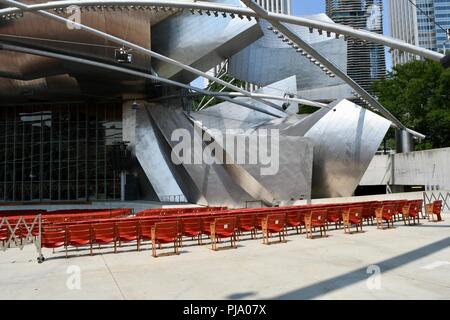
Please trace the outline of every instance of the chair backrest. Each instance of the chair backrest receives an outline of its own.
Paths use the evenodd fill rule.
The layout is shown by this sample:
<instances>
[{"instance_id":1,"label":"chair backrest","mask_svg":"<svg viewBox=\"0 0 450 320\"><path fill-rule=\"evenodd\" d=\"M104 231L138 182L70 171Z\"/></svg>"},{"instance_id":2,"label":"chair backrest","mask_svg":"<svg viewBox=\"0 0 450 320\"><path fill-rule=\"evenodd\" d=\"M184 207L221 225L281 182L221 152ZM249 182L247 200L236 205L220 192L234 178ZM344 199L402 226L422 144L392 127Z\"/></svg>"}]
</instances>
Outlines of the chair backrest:
<instances>
[{"instance_id":1,"label":"chair backrest","mask_svg":"<svg viewBox=\"0 0 450 320\"><path fill-rule=\"evenodd\" d=\"M382 214L392 215L396 213L397 205L393 204L384 204L382 207Z\"/></svg>"},{"instance_id":2,"label":"chair backrest","mask_svg":"<svg viewBox=\"0 0 450 320\"><path fill-rule=\"evenodd\" d=\"M115 237L116 235L116 227L114 222L110 222L106 223L93 223L92 226L93 238L99 237Z\"/></svg>"},{"instance_id":3,"label":"chair backrest","mask_svg":"<svg viewBox=\"0 0 450 320\"><path fill-rule=\"evenodd\" d=\"M416 200L410 200L412 201L408 201L404 207L404 210L410 214L417 214L419 211L420 213L421 208L419 208L418 201Z\"/></svg>"},{"instance_id":4,"label":"chair backrest","mask_svg":"<svg viewBox=\"0 0 450 320\"><path fill-rule=\"evenodd\" d=\"M52 244L59 243L63 244L66 243L66 230L67 229L63 228L44 227L42 230L42 239L41 243L42 247L44 247L48 246L52 247Z\"/></svg>"},{"instance_id":5,"label":"chair backrest","mask_svg":"<svg viewBox=\"0 0 450 320\"><path fill-rule=\"evenodd\" d=\"M296 223L300 222L300 212L297 210L293 211L287 211L286 214L286 222L289 223Z\"/></svg>"},{"instance_id":6,"label":"chair backrest","mask_svg":"<svg viewBox=\"0 0 450 320\"><path fill-rule=\"evenodd\" d=\"M325 209L321 209L317 210L312 210L311 213L311 219L313 222L322 223L326 223L327 217L327 210Z\"/></svg>"},{"instance_id":7,"label":"chair backrest","mask_svg":"<svg viewBox=\"0 0 450 320\"><path fill-rule=\"evenodd\" d=\"M272 231L276 232L280 232L282 230L286 227L286 214L284 213L274 213L267 215L266 219L262 222L267 224L267 228Z\"/></svg>"},{"instance_id":8,"label":"chair backrest","mask_svg":"<svg viewBox=\"0 0 450 320\"><path fill-rule=\"evenodd\" d=\"M203 216L202 218L201 216L202 224L202 230L208 232L210 231L211 222L212 224L215 221L216 217L212 216Z\"/></svg>"},{"instance_id":9,"label":"chair backrest","mask_svg":"<svg viewBox=\"0 0 450 320\"><path fill-rule=\"evenodd\" d=\"M312 210L310 209L303 209L299 210L300 219L303 221L304 221L305 217L306 216L310 214Z\"/></svg>"},{"instance_id":10,"label":"chair backrest","mask_svg":"<svg viewBox=\"0 0 450 320\"><path fill-rule=\"evenodd\" d=\"M116 222L117 233L120 235L136 235L137 237L138 231L138 221L134 220L130 221Z\"/></svg>"},{"instance_id":11,"label":"chair backrest","mask_svg":"<svg viewBox=\"0 0 450 320\"><path fill-rule=\"evenodd\" d=\"M92 230L91 225L87 224L83 224L81 225L69 225L65 228L67 228L67 235L68 241L74 240L77 239L90 240L92 236Z\"/></svg>"},{"instance_id":12,"label":"chair backrest","mask_svg":"<svg viewBox=\"0 0 450 320\"><path fill-rule=\"evenodd\" d=\"M441 213L443 201L441 200L437 200L433 202L433 213L435 214L439 214Z\"/></svg>"},{"instance_id":13,"label":"chair backrest","mask_svg":"<svg viewBox=\"0 0 450 320\"><path fill-rule=\"evenodd\" d=\"M214 230L216 233L227 234L231 235L235 232L237 223L237 218L235 217L225 217L223 218L217 218L213 223Z\"/></svg>"},{"instance_id":14,"label":"chair backrest","mask_svg":"<svg viewBox=\"0 0 450 320\"><path fill-rule=\"evenodd\" d=\"M242 227L251 228L256 227L256 215L252 213L248 213L250 214L240 214L237 216L238 220L237 218L238 227Z\"/></svg>"},{"instance_id":15,"label":"chair backrest","mask_svg":"<svg viewBox=\"0 0 450 320\"><path fill-rule=\"evenodd\" d=\"M157 221L153 219L140 219L138 220L139 234L142 236L150 238L151 236L152 229L155 224Z\"/></svg>"},{"instance_id":16,"label":"chair backrest","mask_svg":"<svg viewBox=\"0 0 450 320\"><path fill-rule=\"evenodd\" d=\"M359 206L353 206L349 208L349 215L350 219L361 219L363 216L363 207Z\"/></svg>"},{"instance_id":17,"label":"chair backrest","mask_svg":"<svg viewBox=\"0 0 450 320\"><path fill-rule=\"evenodd\" d=\"M343 206L334 206L326 209L327 211L327 218L336 219L338 219L342 217L342 211L344 211L348 210L349 207Z\"/></svg>"},{"instance_id":18,"label":"chair backrest","mask_svg":"<svg viewBox=\"0 0 450 320\"><path fill-rule=\"evenodd\" d=\"M1 228L0 226L0 240L2 241L7 239L9 235L9 231L7 227L6 226L2 226Z\"/></svg>"},{"instance_id":19,"label":"chair backrest","mask_svg":"<svg viewBox=\"0 0 450 320\"><path fill-rule=\"evenodd\" d=\"M156 240L163 238L168 239L166 238L170 238L174 240L177 239L179 232L179 226L178 221L174 220L175 221L161 222L156 222L153 227L152 230L152 237L154 236Z\"/></svg>"},{"instance_id":20,"label":"chair backrest","mask_svg":"<svg viewBox=\"0 0 450 320\"><path fill-rule=\"evenodd\" d=\"M186 232L201 232L202 230L202 219L199 217L191 217L189 218L182 218L180 221L181 228L180 228L183 233Z\"/></svg>"}]
</instances>

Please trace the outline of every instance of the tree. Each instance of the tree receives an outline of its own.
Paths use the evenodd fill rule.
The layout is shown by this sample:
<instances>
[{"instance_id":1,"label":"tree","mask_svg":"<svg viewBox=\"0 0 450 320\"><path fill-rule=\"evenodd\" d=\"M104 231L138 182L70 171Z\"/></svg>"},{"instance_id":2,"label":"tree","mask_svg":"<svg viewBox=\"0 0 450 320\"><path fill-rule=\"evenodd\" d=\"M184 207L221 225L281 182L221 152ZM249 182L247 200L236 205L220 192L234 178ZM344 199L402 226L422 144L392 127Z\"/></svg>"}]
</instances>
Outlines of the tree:
<instances>
[{"instance_id":1,"label":"tree","mask_svg":"<svg viewBox=\"0 0 450 320\"><path fill-rule=\"evenodd\" d=\"M224 86L220 84L214 82L206 89L210 90L212 92L231 92L234 91L228 88L229 87L224 88ZM220 79L224 81L239 87L243 86L244 82L234 78L226 74L221 77L222 78ZM205 100L203 95L198 97L193 100L194 105L193 108L194 110L198 110L199 106L202 101L204 102L209 100L211 98L207 96ZM225 101L220 99L221 98L214 97L208 105L208 107L210 107L223 102Z\"/></svg>"},{"instance_id":2,"label":"tree","mask_svg":"<svg viewBox=\"0 0 450 320\"><path fill-rule=\"evenodd\" d=\"M416 145L416 150L420 150L434 148L450 147L450 70L442 67L440 63L428 60L423 61L414 61L394 67L392 72L389 73L385 79L375 82L373 88L377 94L381 103L404 124L410 128L426 135L425 139ZM390 143L392 145L392 135Z\"/></svg>"}]
</instances>

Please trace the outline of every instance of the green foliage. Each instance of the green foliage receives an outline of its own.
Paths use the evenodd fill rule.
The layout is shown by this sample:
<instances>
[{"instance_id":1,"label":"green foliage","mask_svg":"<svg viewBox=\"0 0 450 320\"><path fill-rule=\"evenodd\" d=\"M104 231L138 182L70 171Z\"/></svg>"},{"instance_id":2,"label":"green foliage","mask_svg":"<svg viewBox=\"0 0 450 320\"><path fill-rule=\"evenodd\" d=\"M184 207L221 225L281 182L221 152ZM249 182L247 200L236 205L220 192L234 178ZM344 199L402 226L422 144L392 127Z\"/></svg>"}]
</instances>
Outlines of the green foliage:
<instances>
[{"instance_id":1,"label":"green foliage","mask_svg":"<svg viewBox=\"0 0 450 320\"><path fill-rule=\"evenodd\" d=\"M207 89L213 92L232 92L233 90L226 88L221 91L221 89L223 89L223 85L214 82ZM239 87L243 86L243 82L237 79L232 80L234 79L233 78L226 74L226 75L222 76L221 80L225 81ZM203 104L207 102L210 98L211 97L207 97L199 96L194 99L193 104L194 110L197 110L199 106L203 99ZM224 101L218 98L213 98L213 99L208 105L208 107L210 107L220 103Z\"/></svg>"},{"instance_id":2,"label":"green foliage","mask_svg":"<svg viewBox=\"0 0 450 320\"><path fill-rule=\"evenodd\" d=\"M436 148L450 147L450 69L445 69L437 62L427 60L423 61L415 61L402 65L396 66L393 71L387 75L386 79L375 82L373 86L374 91L378 93L379 101L388 109L403 123L408 127L427 136L425 139L416 145L417 150ZM392 132L388 144L392 147Z\"/></svg>"},{"instance_id":3,"label":"green foliage","mask_svg":"<svg viewBox=\"0 0 450 320\"><path fill-rule=\"evenodd\" d=\"M299 110L298 114L311 114L319 110L319 108L310 106L304 105L299 104Z\"/></svg>"}]
</instances>

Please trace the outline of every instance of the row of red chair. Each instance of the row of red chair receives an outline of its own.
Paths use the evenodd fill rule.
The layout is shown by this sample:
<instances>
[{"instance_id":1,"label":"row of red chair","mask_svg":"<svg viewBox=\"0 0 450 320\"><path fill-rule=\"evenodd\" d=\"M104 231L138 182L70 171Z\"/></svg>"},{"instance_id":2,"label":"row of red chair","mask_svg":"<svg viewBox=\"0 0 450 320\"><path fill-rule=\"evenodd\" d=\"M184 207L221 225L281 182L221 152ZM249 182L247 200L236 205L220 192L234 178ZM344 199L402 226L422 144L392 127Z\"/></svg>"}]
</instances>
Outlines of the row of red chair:
<instances>
[{"instance_id":1,"label":"row of red chair","mask_svg":"<svg viewBox=\"0 0 450 320\"><path fill-rule=\"evenodd\" d=\"M227 207L190 207L184 208L176 207L174 208L156 208L146 209L141 211L136 214L136 216L142 217L147 216L153 216L157 215L162 216L175 215L192 213L209 212L213 212L227 210Z\"/></svg>"},{"instance_id":2,"label":"row of red chair","mask_svg":"<svg viewBox=\"0 0 450 320\"><path fill-rule=\"evenodd\" d=\"M264 243L268 243L270 234L278 233L280 240L284 240L287 228L293 228L299 233L304 226L308 237L312 239L312 231L319 227L321 234L325 234L329 224L335 224L336 228L342 224L346 233L350 231L350 226L356 226L357 231L362 230L362 223L365 218L377 218L377 225L379 219L390 222L395 215L403 215L405 223L410 218L418 218L422 205L422 200L412 201L402 200L397 201L373 202L346 204L311 206L302 206L254 209L225 210L213 212L200 212L161 216L157 215L95 221L81 221L77 224L68 223L55 225L53 229L45 229L43 235L43 247L68 246L81 245L86 241L91 245L113 243L116 252L116 243L136 241L139 250L141 241L152 240L152 249L155 256L155 246L164 243L173 242L175 250L182 245L183 236L198 240L198 244L202 244L202 237L205 235L211 238L213 249L217 249L217 240L226 237L230 237L232 247L235 247L236 239L245 232L249 232L252 238L256 238L257 231L262 231ZM71 240L76 234L73 230L85 230L83 241L79 242ZM107 229L110 235L105 238L98 238L99 230ZM164 232L164 226L173 232ZM152 239L152 231L155 226L156 230ZM158 226L163 230L158 233Z\"/></svg>"}]
</instances>

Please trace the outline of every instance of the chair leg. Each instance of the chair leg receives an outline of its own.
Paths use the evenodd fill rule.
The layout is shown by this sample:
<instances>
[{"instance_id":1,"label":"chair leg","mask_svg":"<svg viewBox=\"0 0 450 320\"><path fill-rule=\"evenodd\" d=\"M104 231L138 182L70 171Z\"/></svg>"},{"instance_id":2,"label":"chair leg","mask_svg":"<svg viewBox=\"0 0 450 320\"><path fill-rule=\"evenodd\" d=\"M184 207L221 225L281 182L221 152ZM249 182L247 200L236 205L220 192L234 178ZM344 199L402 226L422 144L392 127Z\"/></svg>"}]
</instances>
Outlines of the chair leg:
<instances>
[{"instance_id":1,"label":"chair leg","mask_svg":"<svg viewBox=\"0 0 450 320\"><path fill-rule=\"evenodd\" d=\"M156 258L156 245L154 241L152 241L152 256Z\"/></svg>"}]
</instances>

